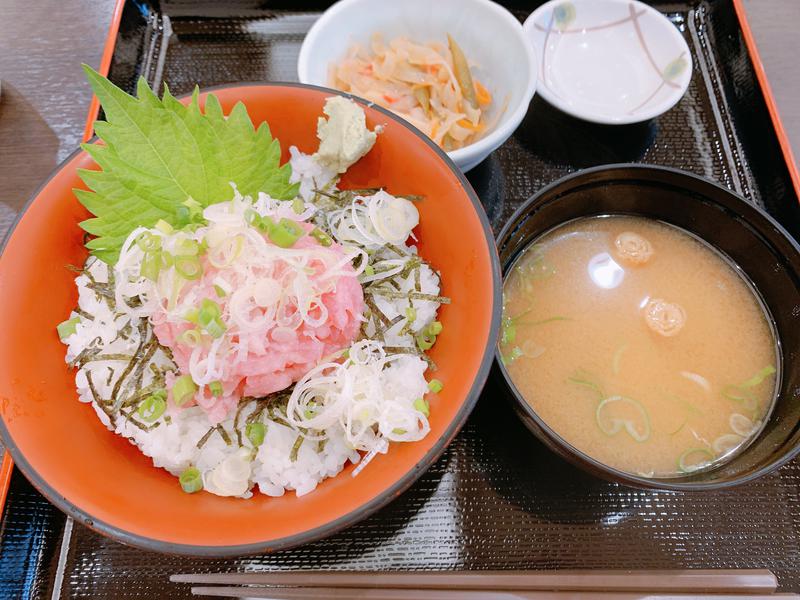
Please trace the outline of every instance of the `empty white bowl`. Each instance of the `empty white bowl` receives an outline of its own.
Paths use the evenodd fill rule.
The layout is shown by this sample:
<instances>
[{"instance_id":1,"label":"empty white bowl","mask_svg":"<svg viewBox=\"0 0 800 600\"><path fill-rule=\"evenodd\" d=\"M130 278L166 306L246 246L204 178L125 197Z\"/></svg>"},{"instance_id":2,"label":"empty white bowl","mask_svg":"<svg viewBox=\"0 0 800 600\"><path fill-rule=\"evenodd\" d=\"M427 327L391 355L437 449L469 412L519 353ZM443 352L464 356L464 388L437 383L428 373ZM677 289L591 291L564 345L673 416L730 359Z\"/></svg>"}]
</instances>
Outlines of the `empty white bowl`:
<instances>
[{"instance_id":1,"label":"empty white bowl","mask_svg":"<svg viewBox=\"0 0 800 600\"><path fill-rule=\"evenodd\" d=\"M691 78L692 62L689 48L677 28L664 15L637 0L551 0L532 13L524 24L524 29L539 57L540 77L537 92L550 103L561 110L584 120L606 124L623 124L641 122L657 116L672 108L684 94Z\"/></svg>"},{"instance_id":2,"label":"empty white bowl","mask_svg":"<svg viewBox=\"0 0 800 600\"><path fill-rule=\"evenodd\" d=\"M446 153L464 171L473 168L504 142L519 125L525 115L536 88L537 64L532 47L526 38L520 22L504 8L488 0L401 0L389 2L384 0L341 0L326 11L309 31L302 45L298 61L298 76L302 83L329 86L328 76L330 63L342 59L353 42L367 44L373 33L381 33L386 41L402 35L421 43L435 40L446 43L448 32L457 40L471 64L473 72L492 94L493 101L487 112L488 122L493 122L498 112L503 111L499 119L485 135L468 146Z\"/></svg>"}]
</instances>

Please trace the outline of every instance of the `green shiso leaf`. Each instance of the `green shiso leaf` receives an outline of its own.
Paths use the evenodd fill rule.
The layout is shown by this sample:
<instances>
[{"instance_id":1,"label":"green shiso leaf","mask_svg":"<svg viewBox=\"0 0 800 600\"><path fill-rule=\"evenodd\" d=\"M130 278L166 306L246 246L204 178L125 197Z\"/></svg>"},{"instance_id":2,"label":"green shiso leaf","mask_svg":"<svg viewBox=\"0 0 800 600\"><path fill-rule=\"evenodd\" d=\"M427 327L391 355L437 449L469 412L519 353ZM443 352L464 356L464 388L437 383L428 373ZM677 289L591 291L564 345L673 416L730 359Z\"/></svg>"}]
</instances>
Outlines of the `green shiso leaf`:
<instances>
[{"instance_id":1,"label":"green shiso leaf","mask_svg":"<svg viewBox=\"0 0 800 600\"><path fill-rule=\"evenodd\" d=\"M196 88L188 107L177 101L165 86L163 97L159 99L141 78L137 86L138 99L130 96L84 64L87 77L104 110L106 121L95 122L95 133L105 144L83 144L84 148L100 167L100 171L80 170L78 174L91 191L75 190L76 198L95 216L81 223L82 228L95 237L87 244L93 255L110 264L116 263L122 243L137 226L153 227L159 219L176 226L176 208L191 197L203 207L233 198L232 181L243 195L255 196L262 191L277 199L293 199L299 187L288 182L291 172L289 164L280 165L280 143L272 137L267 122L254 127L243 104L238 102L226 119L217 97L208 94L205 104L205 113L201 112Z\"/></svg>"}]
</instances>

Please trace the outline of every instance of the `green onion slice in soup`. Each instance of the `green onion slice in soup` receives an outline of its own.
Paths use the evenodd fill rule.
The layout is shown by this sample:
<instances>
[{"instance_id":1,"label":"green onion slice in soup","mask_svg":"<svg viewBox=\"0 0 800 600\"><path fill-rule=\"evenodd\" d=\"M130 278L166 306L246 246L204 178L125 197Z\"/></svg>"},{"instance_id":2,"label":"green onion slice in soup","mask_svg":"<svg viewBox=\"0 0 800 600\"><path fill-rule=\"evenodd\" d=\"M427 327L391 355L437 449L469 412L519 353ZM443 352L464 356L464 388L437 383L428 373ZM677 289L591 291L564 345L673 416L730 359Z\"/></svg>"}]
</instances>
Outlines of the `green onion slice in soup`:
<instances>
[{"instance_id":1,"label":"green onion slice in soup","mask_svg":"<svg viewBox=\"0 0 800 600\"><path fill-rule=\"evenodd\" d=\"M636 442L646 442L650 437L651 430L649 416L644 406L636 400L622 396L610 396L602 401L598 406L595 414L598 427L607 435L611 436L615 435L624 429Z\"/></svg>"}]
</instances>

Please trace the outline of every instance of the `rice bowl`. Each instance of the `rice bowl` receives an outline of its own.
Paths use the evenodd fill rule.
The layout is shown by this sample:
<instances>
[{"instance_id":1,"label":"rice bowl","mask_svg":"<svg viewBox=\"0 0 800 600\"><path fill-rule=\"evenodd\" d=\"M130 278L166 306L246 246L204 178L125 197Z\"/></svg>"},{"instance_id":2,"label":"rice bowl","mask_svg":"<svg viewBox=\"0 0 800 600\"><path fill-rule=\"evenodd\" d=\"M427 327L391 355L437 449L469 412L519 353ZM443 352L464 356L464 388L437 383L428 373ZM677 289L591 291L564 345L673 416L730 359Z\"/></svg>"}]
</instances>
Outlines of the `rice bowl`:
<instances>
[{"instance_id":1,"label":"rice bowl","mask_svg":"<svg viewBox=\"0 0 800 600\"><path fill-rule=\"evenodd\" d=\"M12 276L14 293L1 298L7 315L36 314L38 318L25 324L26 334L45 341L32 355L17 344L0 349L2 373L12 391L1 406L3 436L18 466L51 501L83 523L124 542L154 550L210 556L233 555L288 547L326 535L375 511L412 482L435 459L462 424L487 374L490 358L485 342L496 334L498 325L497 272L488 226L473 195L464 209L463 199L470 197L468 185L420 136L377 109L366 109L368 123L386 128L372 154L350 170L342 183L343 187L375 187L378 172L391 191L421 193L424 186L438 201L421 207L420 253L446 272L452 267L467 275L452 281L452 297L462 296L478 281L483 292L472 298L472 304L440 314L444 328L469 326L473 334L467 341L444 337L431 352L445 386L438 409L430 413L430 433L423 441L400 445L374 458L378 466L366 468L354 478L355 465L345 465L344 472L327 481L297 504L294 492L275 499L259 494L248 500L218 498L210 494L185 494L168 473L159 474L133 446L106 431L91 408L74 401L73 373L53 360L64 352L51 330L77 303L74 274L64 270L64 264L82 265L86 258L77 222L86 216L76 203L64 200L70 188L79 186L74 169L93 165L85 154L76 155L45 185L18 224L4 251L0 276L8 282ZM238 98L244 98L256 123L268 117L275 135L285 143L283 160L289 160L288 144L308 153L314 152L314 118L321 113L323 99L332 93L301 86L268 85L222 89L217 93L226 112ZM65 421L69 423L74 442L53 452L48 449ZM59 397L57 412L41 412L28 398ZM136 509L141 493L159 503L159 512L145 516ZM199 510L215 525L201 532L193 525ZM466 248L459 243L464 231L473 231L481 242ZM457 209L456 230L440 219ZM16 335L22 321L13 317L9 321L9 335ZM411 150L419 155L413 166L399 159ZM253 522L252 510L266 510L270 518ZM47 280L48 293L33 290ZM98 473L115 473L114 480L98 477ZM288 115L306 114L305 123Z\"/></svg>"}]
</instances>

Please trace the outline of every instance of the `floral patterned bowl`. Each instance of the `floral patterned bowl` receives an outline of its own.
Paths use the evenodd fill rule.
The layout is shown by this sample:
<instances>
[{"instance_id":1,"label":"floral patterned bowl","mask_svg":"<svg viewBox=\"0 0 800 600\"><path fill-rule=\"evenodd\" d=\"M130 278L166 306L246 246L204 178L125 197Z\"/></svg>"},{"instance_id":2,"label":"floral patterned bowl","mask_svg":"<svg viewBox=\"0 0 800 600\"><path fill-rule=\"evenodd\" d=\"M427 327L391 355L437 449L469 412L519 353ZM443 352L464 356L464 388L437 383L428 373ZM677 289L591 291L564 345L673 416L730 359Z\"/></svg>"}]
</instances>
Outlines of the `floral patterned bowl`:
<instances>
[{"instance_id":1,"label":"floral patterned bowl","mask_svg":"<svg viewBox=\"0 0 800 600\"><path fill-rule=\"evenodd\" d=\"M584 120L605 124L628 124L649 120L669 110L681 99L691 79L692 61L689 49L679 29L663 15L649 6L635 0L551 0L533 12L524 24L524 29L539 58L540 77L536 92L560 110Z\"/></svg>"}]
</instances>

